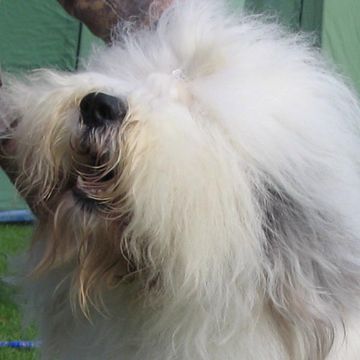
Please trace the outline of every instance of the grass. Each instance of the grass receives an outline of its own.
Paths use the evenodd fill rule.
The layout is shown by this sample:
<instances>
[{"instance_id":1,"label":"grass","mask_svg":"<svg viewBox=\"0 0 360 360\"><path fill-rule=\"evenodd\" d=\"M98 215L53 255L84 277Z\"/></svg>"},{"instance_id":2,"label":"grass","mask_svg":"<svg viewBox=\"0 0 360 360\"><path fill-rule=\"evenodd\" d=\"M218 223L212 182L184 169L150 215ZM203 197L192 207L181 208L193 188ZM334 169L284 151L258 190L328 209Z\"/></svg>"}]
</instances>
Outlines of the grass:
<instances>
[{"instance_id":1,"label":"grass","mask_svg":"<svg viewBox=\"0 0 360 360\"><path fill-rule=\"evenodd\" d=\"M12 286L2 279L6 279L7 264L10 257L23 251L27 248L32 229L32 226L12 225L0 225L0 341L19 340L34 340L36 336L34 329L22 329L20 312L18 306L14 303L14 298L16 294L16 290ZM14 349L0 348L0 360L36 360L36 352L32 350L20 349Z\"/></svg>"}]
</instances>

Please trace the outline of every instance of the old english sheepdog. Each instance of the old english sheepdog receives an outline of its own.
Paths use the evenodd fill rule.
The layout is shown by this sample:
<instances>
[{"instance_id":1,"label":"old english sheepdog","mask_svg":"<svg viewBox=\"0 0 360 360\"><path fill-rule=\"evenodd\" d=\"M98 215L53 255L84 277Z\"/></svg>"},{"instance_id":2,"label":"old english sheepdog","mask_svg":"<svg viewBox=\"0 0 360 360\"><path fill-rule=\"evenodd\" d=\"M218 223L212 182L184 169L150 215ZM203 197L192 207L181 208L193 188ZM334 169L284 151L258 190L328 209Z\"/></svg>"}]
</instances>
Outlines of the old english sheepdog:
<instances>
[{"instance_id":1,"label":"old english sheepdog","mask_svg":"<svg viewBox=\"0 0 360 360\"><path fill-rule=\"evenodd\" d=\"M129 31L111 46L94 52L84 70L74 74L47 70L37 71L21 80L7 79L1 94L9 112L19 123L13 135L17 143L18 185L25 196L31 198L39 218L29 256L26 296L29 313L34 313L40 327L43 359L76 360L354 360L360 358L360 138L359 134L360 106L353 92L301 35L289 35L278 26L254 16L232 14L221 1L201 0L177 1L164 12L154 28Z\"/></svg>"}]
</instances>

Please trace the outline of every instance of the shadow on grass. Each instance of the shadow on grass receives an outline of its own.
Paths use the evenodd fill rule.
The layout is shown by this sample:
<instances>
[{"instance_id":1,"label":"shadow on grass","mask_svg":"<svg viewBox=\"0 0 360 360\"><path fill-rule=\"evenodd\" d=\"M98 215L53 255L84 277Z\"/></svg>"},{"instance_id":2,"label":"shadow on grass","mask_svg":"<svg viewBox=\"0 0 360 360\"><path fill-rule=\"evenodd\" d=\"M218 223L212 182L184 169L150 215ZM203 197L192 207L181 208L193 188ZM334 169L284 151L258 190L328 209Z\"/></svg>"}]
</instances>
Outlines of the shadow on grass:
<instances>
[{"instance_id":1,"label":"shadow on grass","mask_svg":"<svg viewBox=\"0 0 360 360\"><path fill-rule=\"evenodd\" d=\"M28 340L32 340L36 339L36 331L32 327L24 329L21 324L21 316L19 308L16 303L17 293L16 289L11 283L7 281L7 264L10 258L15 255L24 252L28 246L30 235L32 231L32 226L8 225L0 225L0 341ZM0 348L0 360L34 360L37 358L35 350L19 349Z\"/></svg>"}]
</instances>

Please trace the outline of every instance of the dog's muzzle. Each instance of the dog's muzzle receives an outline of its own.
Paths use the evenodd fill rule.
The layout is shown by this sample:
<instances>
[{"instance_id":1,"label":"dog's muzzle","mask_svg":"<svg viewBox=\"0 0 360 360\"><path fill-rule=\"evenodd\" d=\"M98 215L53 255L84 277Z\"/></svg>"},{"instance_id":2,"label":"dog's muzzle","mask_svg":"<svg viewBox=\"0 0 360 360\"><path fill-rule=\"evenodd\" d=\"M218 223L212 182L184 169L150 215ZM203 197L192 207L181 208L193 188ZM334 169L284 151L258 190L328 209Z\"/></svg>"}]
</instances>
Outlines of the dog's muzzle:
<instances>
[{"instance_id":1,"label":"dog's muzzle","mask_svg":"<svg viewBox=\"0 0 360 360\"><path fill-rule=\"evenodd\" d=\"M127 107L124 102L120 99L116 97L99 92L98 93L94 92L87 95L81 100L80 106L81 120L84 124L90 128L94 128L98 127L105 126L109 123L116 121L121 123L124 119L126 115L127 111Z\"/></svg>"},{"instance_id":2,"label":"dog's muzzle","mask_svg":"<svg viewBox=\"0 0 360 360\"><path fill-rule=\"evenodd\" d=\"M77 141L72 144L74 164L72 171L73 173L72 180L70 181L73 194L82 207L89 209L99 208L99 205L105 206L112 201L112 193L115 186L116 188L116 174L118 165L114 162L117 157L116 139L118 139L118 134L126 117L128 108L126 103L123 99L100 92L94 92L88 94L81 100L79 108L80 112L80 117L81 131Z\"/></svg>"}]
</instances>

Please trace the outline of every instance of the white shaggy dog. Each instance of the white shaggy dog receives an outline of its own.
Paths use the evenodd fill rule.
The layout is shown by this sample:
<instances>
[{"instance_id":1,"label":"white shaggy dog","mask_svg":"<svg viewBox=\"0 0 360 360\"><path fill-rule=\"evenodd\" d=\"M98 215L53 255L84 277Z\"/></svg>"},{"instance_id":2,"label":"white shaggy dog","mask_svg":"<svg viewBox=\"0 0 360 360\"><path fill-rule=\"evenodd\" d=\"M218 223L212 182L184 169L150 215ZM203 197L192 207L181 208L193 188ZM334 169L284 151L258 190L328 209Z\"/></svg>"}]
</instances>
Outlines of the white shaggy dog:
<instances>
[{"instance_id":1,"label":"white shaggy dog","mask_svg":"<svg viewBox=\"0 0 360 360\"><path fill-rule=\"evenodd\" d=\"M48 70L35 72L22 82L9 79L2 92L10 113L20 121L14 136L18 144L17 157L21 172L17 183L38 208L39 222L31 249L28 294L30 310L39 322L43 344L42 359L79 360L281 360L360 359L360 340L357 336L360 293L360 107L355 96L338 76L327 70L320 55L298 36L287 35L280 28L253 17L229 15L223 4L208 0L187 0L177 2L162 15L155 28L131 32L109 48L94 55L85 70L73 75Z\"/></svg>"}]
</instances>

